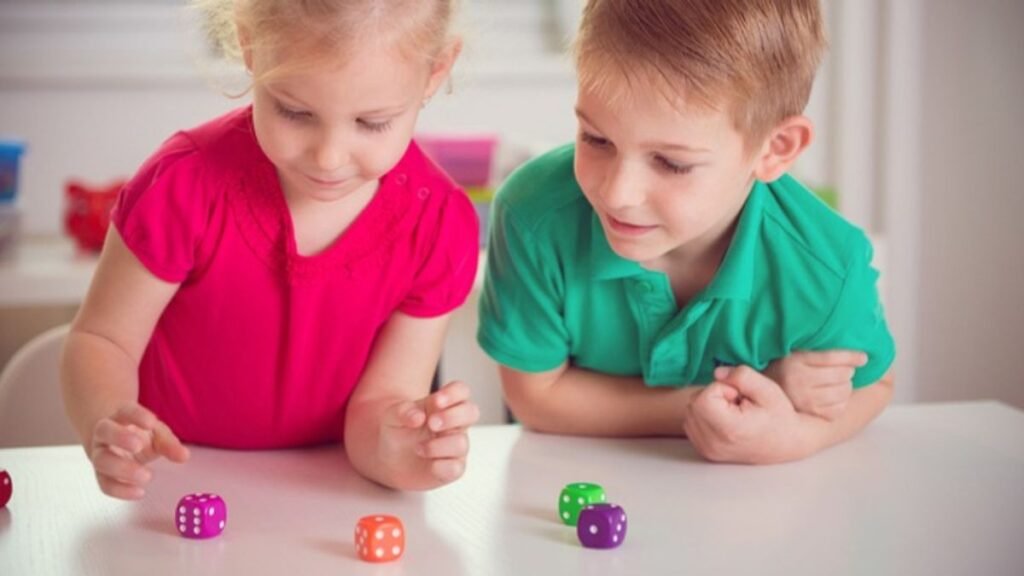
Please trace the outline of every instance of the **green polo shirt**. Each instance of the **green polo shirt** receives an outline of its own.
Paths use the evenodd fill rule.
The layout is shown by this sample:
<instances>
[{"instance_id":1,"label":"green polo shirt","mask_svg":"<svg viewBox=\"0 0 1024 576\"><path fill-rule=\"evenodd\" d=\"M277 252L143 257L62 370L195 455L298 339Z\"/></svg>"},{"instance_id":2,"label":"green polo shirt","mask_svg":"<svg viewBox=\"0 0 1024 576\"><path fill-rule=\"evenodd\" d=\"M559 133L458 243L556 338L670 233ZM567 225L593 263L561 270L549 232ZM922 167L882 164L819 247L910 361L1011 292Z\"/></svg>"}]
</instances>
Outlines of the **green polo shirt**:
<instances>
[{"instance_id":1,"label":"green polo shirt","mask_svg":"<svg viewBox=\"0 0 1024 576\"><path fill-rule=\"evenodd\" d=\"M800 350L852 349L866 352L870 361L855 373L854 387L879 381L894 360L895 351L876 288L878 273L871 265L872 248L865 234L819 201L809 190L787 175L772 183L756 182L746 200L731 245L714 280L682 309L677 306L667 276L617 256L610 248L599 220L577 185L573 170L574 145L563 146L527 163L511 176L497 194L492 209L485 284L480 303L479 344L497 362L525 372L547 371L568 361L574 366L607 374L642 377L649 386L679 386L710 383L715 366L744 364L762 370L772 361Z\"/></svg>"}]
</instances>

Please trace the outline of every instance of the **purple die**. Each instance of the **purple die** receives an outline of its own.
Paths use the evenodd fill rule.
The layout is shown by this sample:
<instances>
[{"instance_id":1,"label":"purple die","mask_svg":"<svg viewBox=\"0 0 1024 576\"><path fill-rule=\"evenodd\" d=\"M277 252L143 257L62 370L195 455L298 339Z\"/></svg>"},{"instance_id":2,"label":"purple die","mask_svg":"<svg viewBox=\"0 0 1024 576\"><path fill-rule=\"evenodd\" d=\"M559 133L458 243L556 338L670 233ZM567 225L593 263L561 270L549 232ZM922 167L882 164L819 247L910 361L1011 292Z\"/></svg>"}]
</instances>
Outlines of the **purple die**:
<instances>
[{"instance_id":1,"label":"purple die","mask_svg":"<svg viewBox=\"0 0 1024 576\"><path fill-rule=\"evenodd\" d=\"M217 536L224 530L227 518L226 505L222 498L215 494L197 493L184 496L178 503L175 513L175 524L179 533L186 538L201 539Z\"/></svg>"},{"instance_id":2,"label":"purple die","mask_svg":"<svg viewBox=\"0 0 1024 576\"><path fill-rule=\"evenodd\" d=\"M613 548L618 546L625 540L627 525L627 516L621 507L614 504L600 503L585 506L580 512L577 527L577 534L580 541L586 548Z\"/></svg>"}]
</instances>

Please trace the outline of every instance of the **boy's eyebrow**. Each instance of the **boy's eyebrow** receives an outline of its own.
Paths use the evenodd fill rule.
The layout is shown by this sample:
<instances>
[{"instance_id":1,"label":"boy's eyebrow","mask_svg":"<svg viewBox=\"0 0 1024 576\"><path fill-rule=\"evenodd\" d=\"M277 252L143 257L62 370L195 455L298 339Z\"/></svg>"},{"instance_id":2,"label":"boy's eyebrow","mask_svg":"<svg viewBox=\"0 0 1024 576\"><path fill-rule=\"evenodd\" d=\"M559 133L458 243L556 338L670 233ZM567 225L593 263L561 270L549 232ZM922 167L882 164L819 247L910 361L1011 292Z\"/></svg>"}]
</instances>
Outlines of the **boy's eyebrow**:
<instances>
[{"instance_id":1,"label":"boy's eyebrow","mask_svg":"<svg viewBox=\"0 0 1024 576\"><path fill-rule=\"evenodd\" d=\"M690 146L685 144L669 142L659 142L645 142L640 145L645 148L664 150L677 150L694 153L707 153L712 151L709 149ZM584 112L577 107L575 110L577 117L596 127L593 121L588 118Z\"/></svg>"}]
</instances>

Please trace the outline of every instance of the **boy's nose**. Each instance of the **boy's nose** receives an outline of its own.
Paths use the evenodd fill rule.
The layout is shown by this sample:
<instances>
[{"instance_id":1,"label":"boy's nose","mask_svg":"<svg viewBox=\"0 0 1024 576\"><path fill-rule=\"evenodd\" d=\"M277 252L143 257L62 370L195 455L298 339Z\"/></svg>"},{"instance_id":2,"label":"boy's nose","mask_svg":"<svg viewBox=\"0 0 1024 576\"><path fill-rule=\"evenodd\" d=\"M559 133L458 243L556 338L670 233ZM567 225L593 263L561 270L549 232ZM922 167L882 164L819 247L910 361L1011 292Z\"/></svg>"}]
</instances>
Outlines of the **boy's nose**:
<instances>
[{"instance_id":1,"label":"boy's nose","mask_svg":"<svg viewBox=\"0 0 1024 576\"><path fill-rule=\"evenodd\" d=\"M620 163L608 171L602 190L602 194L606 207L612 209L620 209L640 205L643 201L642 180L630 171L624 163Z\"/></svg>"}]
</instances>

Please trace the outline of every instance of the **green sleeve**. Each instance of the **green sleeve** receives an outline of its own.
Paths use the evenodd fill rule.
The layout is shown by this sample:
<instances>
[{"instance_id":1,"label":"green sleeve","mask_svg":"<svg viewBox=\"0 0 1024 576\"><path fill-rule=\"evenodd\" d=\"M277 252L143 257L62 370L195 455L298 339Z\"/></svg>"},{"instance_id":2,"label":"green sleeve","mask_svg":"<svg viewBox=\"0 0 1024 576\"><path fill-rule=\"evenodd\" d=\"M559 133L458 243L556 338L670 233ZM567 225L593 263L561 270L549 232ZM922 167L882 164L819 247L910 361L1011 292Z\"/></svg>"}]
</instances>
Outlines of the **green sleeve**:
<instances>
[{"instance_id":1,"label":"green sleeve","mask_svg":"<svg viewBox=\"0 0 1024 576\"><path fill-rule=\"evenodd\" d=\"M862 351L868 355L868 363L856 371L853 380L854 389L875 383L887 372L895 359L895 344L886 322L877 287L878 271L871 266L873 250L869 241L863 234L857 234L854 244L854 256L849 264L843 285L830 317L815 336L811 338L806 348L814 350L848 349Z\"/></svg>"},{"instance_id":2,"label":"green sleeve","mask_svg":"<svg viewBox=\"0 0 1024 576\"><path fill-rule=\"evenodd\" d=\"M569 357L569 336L563 320L563 282L558 270L552 239L533 236L533 232L520 222L506 200L511 191L507 187L497 194L492 208L490 230L487 249L485 282L479 304L479 324L477 339L483 350L499 363L520 371L537 372L555 369Z\"/></svg>"}]
</instances>

